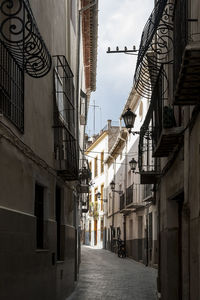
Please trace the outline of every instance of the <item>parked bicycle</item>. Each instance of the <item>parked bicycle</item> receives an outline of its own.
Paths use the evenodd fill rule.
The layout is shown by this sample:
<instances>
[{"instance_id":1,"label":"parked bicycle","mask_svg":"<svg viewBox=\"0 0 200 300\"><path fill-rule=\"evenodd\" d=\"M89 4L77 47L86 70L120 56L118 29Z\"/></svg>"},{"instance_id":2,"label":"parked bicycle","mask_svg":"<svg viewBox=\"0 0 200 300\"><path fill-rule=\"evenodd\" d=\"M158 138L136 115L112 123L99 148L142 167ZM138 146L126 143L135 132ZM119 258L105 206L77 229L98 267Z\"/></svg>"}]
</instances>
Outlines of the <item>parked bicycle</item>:
<instances>
[{"instance_id":1,"label":"parked bicycle","mask_svg":"<svg viewBox=\"0 0 200 300\"><path fill-rule=\"evenodd\" d=\"M123 258L127 257L126 256L125 242L123 241L122 241L119 237L117 241L118 245L118 257Z\"/></svg>"}]
</instances>

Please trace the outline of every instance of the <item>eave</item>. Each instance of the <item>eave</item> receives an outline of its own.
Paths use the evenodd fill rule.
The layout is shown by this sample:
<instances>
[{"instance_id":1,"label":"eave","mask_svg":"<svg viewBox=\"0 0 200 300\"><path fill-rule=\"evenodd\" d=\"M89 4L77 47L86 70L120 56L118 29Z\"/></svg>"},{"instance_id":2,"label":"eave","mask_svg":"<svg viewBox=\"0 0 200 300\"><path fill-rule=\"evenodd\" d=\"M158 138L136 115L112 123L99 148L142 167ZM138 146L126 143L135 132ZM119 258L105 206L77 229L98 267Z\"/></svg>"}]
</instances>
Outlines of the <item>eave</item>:
<instances>
[{"instance_id":1,"label":"eave","mask_svg":"<svg viewBox=\"0 0 200 300\"><path fill-rule=\"evenodd\" d=\"M96 79L97 57L97 51L98 19L98 0L97 1L97 3L89 9L83 12L82 19L82 23L83 45L84 67L85 68L86 88L87 92L91 92L96 90ZM91 2L88 0L82 0L82 7L88 6L87 5Z\"/></svg>"}]
</instances>

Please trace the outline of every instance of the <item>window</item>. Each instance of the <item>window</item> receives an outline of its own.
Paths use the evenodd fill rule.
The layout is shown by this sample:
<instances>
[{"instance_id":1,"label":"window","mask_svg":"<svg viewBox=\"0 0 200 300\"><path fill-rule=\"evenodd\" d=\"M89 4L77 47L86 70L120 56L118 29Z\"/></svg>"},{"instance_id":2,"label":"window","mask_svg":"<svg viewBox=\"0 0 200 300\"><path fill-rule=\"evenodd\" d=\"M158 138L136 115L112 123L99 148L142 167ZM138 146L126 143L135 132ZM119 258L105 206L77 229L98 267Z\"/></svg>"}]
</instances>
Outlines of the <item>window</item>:
<instances>
[{"instance_id":1,"label":"window","mask_svg":"<svg viewBox=\"0 0 200 300\"><path fill-rule=\"evenodd\" d=\"M101 219L101 241L103 241L103 237L104 225L104 221L105 220Z\"/></svg>"},{"instance_id":2,"label":"window","mask_svg":"<svg viewBox=\"0 0 200 300\"><path fill-rule=\"evenodd\" d=\"M95 157L95 162L94 160L95 167L94 165L95 169L94 172L95 170L94 174L95 178L96 177L98 173L98 157Z\"/></svg>"},{"instance_id":3,"label":"window","mask_svg":"<svg viewBox=\"0 0 200 300\"><path fill-rule=\"evenodd\" d=\"M35 207L36 225L36 247L39 249L43 249L44 247L44 188L41 186L37 184L35 186Z\"/></svg>"},{"instance_id":4,"label":"window","mask_svg":"<svg viewBox=\"0 0 200 300\"><path fill-rule=\"evenodd\" d=\"M55 66L54 71L55 94L54 101L54 149L56 164L56 168L60 175L65 181L72 180L77 180L78 176L78 168L77 149L77 145L75 137L75 120L74 91L73 74L67 61L65 56L59 55L53 57Z\"/></svg>"},{"instance_id":5,"label":"window","mask_svg":"<svg viewBox=\"0 0 200 300\"><path fill-rule=\"evenodd\" d=\"M60 123L65 126L70 132L74 137L75 133L75 117L74 110L75 112L74 99L74 89L73 74L67 61L65 56L60 56L58 55L53 57L55 65L54 71L55 91L55 115L54 122L57 127Z\"/></svg>"},{"instance_id":6,"label":"window","mask_svg":"<svg viewBox=\"0 0 200 300\"><path fill-rule=\"evenodd\" d=\"M92 211L92 198L91 191L89 191L89 213L93 212Z\"/></svg>"},{"instance_id":7,"label":"window","mask_svg":"<svg viewBox=\"0 0 200 300\"><path fill-rule=\"evenodd\" d=\"M91 178L92 176L92 162L90 160L89 164L89 168L91 173Z\"/></svg>"},{"instance_id":8,"label":"window","mask_svg":"<svg viewBox=\"0 0 200 300\"><path fill-rule=\"evenodd\" d=\"M0 112L7 117L22 133L24 130L24 72L19 66L13 57L5 47L1 41L0 42L0 100Z\"/></svg>"},{"instance_id":9,"label":"window","mask_svg":"<svg viewBox=\"0 0 200 300\"><path fill-rule=\"evenodd\" d=\"M101 152L101 173L105 172L104 171L104 152L105 151Z\"/></svg>"},{"instance_id":10,"label":"window","mask_svg":"<svg viewBox=\"0 0 200 300\"><path fill-rule=\"evenodd\" d=\"M104 184L102 184L101 187L101 211L103 211L103 206L104 192Z\"/></svg>"},{"instance_id":11,"label":"window","mask_svg":"<svg viewBox=\"0 0 200 300\"><path fill-rule=\"evenodd\" d=\"M80 97L81 95L80 102L80 124L82 125L86 125L87 111L87 96L81 89L81 92Z\"/></svg>"},{"instance_id":12,"label":"window","mask_svg":"<svg viewBox=\"0 0 200 300\"><path fill-rule=\"evenodd\" d=\"M94 197L96 203L98 200L97 194L98 192L98 188L95 188L94 193Z\"/></svg>"},{"instance_id":13,"label":"window","mask_svg":"<svg viewBox=\"0 0 200 300\"><path fill-rule=\"evenodd\" d=\"M112 195L113 194L109 193L109 206L108 204L109 213L111 213L112 207Z\"/></svg>"}]
</instances>

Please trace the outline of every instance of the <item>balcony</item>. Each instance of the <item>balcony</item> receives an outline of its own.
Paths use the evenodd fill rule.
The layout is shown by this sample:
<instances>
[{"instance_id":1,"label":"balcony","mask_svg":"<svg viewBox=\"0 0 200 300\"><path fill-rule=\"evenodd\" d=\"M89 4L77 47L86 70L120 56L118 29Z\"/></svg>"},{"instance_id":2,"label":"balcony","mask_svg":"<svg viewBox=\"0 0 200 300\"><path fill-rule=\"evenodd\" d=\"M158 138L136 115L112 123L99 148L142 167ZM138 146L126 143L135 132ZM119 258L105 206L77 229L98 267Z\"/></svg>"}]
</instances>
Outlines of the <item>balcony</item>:
<instances>
[{"instance_id":1,"label":"balcony","mask_svg":"<svg viewBox=\"0 0 200 300\"><path fill-rule=\"evenodd\" d=\"M176 105L193 105L200 104L199 92L200 90L200 42L194 42L192 43L191 43L185 47L183 55L179 73L176 85L174 103Z\"/></svg>"},{"instance_id":2,"label":"balcony","mask_svg":"<svg viewBox=\"0 0 200 300\"><path fill-rule=\"evenodd\" d=\"M171 32L173 29L173 14L174 6L172 1L168 0L161 0L157 1L151 14L144 28L141 39L136 66L134 77L135 87L136 91L143 97L150 98L160 72L160 68L163 63L166 64L170 63L168 55L172 48L171 41Z\"/></svg>"},{"instance_id":3,"label":"balcony","mask_svg":"<svg viewBox=\"0 0 200 300\"><path fill-rule=\"evenodd\" d=\"M152 111L151 115L152 133L152 157L167 157L179 143L181 140L182 133L183 131L183 127L177 126L174 114L174 108L168 104L168 99L164 97L164 80L162 71L161 67L160 73L151 98Z\"/></svg>"},{"instance_id":4,"label":"balcony","mask_svg":"<svg viewBox=\"0 0 200 300\"><path fill-rule=\"evenodd\" d=\"M61 176L64 180L68 181L73 180L78 180L79 176L78 167L78 158L77 143L75 137L75 128L74 119L75 121L74 95L73 74L64 56L54 56L54 62L55 66L54 71L55 93L54 102L54 145L56 170L57 170L59 176Z\"/></svg>"},{"instance_id":5,"label":"balcony","mask_svg":"<svg viewBox=\"0 0 200 300\"><path fill-rule=\"evenodd\" d=\"M144 208L145 205L143 201L150 195L148 194L147 196L147 192L146 185L145 186L140 184L133 184L127 188L126 191L126 209L130 209L133 211L137 210L138 209Z\"/></svg>"}]
</instances>

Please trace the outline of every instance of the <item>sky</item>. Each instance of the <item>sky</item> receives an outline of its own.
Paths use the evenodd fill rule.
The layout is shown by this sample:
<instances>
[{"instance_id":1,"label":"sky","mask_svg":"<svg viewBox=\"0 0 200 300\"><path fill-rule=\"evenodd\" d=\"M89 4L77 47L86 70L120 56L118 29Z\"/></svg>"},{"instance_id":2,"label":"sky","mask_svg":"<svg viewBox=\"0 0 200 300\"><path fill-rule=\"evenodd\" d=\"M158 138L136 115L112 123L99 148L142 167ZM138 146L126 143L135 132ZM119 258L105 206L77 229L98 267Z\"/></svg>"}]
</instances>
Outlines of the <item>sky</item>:
<instances>
[{"instance_id":1,"label":"sky","mask_svg":"<svg viewBox=\"0 0 200 300\"><path fill-rule=\"evenodd\" d=\"M139 47L141 36L144 26L148 19L153 8L154 0L99 0L98 33L97 75L96 91L91 94L88 118L88 124L86 130L89 136L97 133L107 124L107 120L111 119L114 125L119 125L119 118L131 90L133 83L133 79L137 57L135 56L121 53L113 54L107 54L106 52L108 47L115 51L117 45L121 51L125 46L129 49L132 49L135 45L137 50ZM94 116L94 103L97 107L95 109L95 119Z\"/></svg>"}]
</instances>

